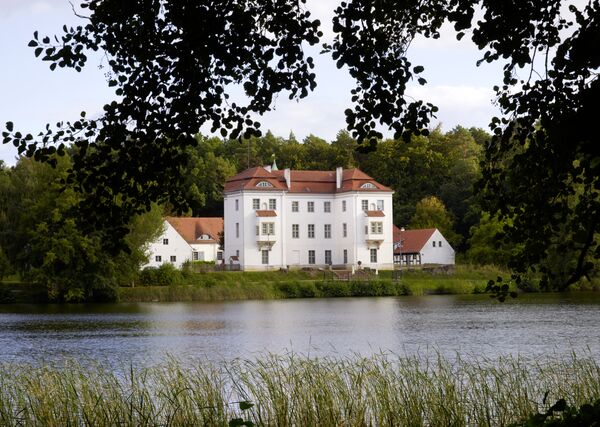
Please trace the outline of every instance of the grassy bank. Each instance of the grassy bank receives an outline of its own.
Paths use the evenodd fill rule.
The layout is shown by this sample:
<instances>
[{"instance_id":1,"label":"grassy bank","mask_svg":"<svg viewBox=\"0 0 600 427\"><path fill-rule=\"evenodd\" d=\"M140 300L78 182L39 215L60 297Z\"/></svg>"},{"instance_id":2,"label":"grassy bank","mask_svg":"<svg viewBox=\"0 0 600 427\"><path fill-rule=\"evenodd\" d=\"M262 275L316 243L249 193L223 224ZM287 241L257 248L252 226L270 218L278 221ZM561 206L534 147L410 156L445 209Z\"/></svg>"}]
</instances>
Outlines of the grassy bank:
<instances>
[{"instance_id":1,"label":"grassy bank","mask_svg":"<svg viewBox=\"0 0 600 427\"><path fill-rule=\"evenodd\" d=\"M403 272L397 281L393 279L392 271L382 271L370 280L356 281L334 281L320 271L260 272L226 272L192 273L183 274L170 286L139 286L120 289L120 300L124 302L173 301L206 301L291 298L348 297L357 296L391 296L441 294L468 294L484 292L489 279L501 275L509 274L491 266L480 268L457 266L452 274L435 274L415 270Z\"/></svg>"},{"instance_id":2,"label":"grassy bank","mask_svg":"<svg viewBox=\"0 0 600 427\"><path fill-rule=\"evenodd\" d=\"M267 356L251 361L239 360L218 365L203 363L184 366L175 359L147 369L126 368L117 373L111 367L93 365L85 367L73 362L58 367L0 364L0 424L7 426L36 425L150 426L227 425L229 420L239 417L259 425L300 426L428 425L432 426L505 425L525 419L531 414L544 410L560 398L577 405L600 398L600 367L592 360L577 358L531 361L515 358L477 362L457 361L452 363L436 356L428 360L380 355L367 358L319 359L289 356ZM236 402L250 401L255 405L243 411Z\"/></svg>"},{"instance_id":3,"label":"grassy bank","mask_svg":"<svg viewBox=\"0 0 600 427\"><path fill-rule=\"evenodd\" d=\"M259 272L212 272L200 273L175 271L175 277L161 277L169 285L124 287L119 288L119 300L125 302L222 301L229 300L339 297L424 295L441 294L476 294L485 292L487 282L499 276L509 278L511 273L493 266L456 265L452 273L435 273L417 270L406 270L394 281L392 271L382 271L370 280L358 281L335 281L321 271L291 271L286 273L281 271ZM15 281L0 283L0 303L29 303L46 302L45 288L34 285ZM600 279L596 278L594 283L579 283L571 287L572 290L600 290ZM527 291L537 291L534 287Z\"/></svg>"}]
</instances>

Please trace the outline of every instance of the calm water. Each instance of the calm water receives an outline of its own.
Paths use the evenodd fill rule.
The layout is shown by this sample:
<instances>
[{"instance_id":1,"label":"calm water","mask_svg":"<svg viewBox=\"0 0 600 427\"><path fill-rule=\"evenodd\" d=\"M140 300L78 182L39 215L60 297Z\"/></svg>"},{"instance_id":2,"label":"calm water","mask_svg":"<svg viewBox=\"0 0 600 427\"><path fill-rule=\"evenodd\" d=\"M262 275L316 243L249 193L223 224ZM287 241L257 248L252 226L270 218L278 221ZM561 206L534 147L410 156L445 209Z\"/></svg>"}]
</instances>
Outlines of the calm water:
<instances>
[{"instance_id":1,"label":"calm water","mask_svg":"<svg viewBox=\"0 0 600 427\"><path fill-rule=\"evenodd\" d=\"M312 355L347 356L353 353L368 354L384 351L406 354L426 353L435 350L450 358L456 355L478 357L482 356L495 357L504 354L536 355L582 351L600 360L600 294L578 294L574 295L538 295L520 296L517 301L502 304L492 301L486 296L445 296L230 302L226 303L171 303L56 306L52 305L0 305L0 362L15 361L53 361L66 357L107 360L113 363L156 363L168 353L184 360L202 358L218 361L239 357L250 357L266 351L280 353L290 351Z\"/></svg>"}]
</instances>

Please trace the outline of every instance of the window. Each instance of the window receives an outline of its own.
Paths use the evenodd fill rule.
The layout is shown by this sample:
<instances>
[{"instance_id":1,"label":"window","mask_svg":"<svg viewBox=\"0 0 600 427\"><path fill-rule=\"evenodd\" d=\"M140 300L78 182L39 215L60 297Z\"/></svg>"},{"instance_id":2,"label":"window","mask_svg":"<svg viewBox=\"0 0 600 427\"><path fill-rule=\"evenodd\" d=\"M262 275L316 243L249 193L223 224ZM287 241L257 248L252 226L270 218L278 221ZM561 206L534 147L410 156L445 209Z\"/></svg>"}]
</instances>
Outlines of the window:
<instances>
[{"instance_id":1,"label":"window","mask_svg":"<svg viewBox=\"0 0 600 427\"><path fill-rule=\"evenodd\" d=\"M223 253L222 251L218 251L217 254L217 260L222 260L223 258Z\"/></svg>"},{"instance_id":2,"label":"window","mask_svg":"<svg viewBox=\"0 0 600 427\"><path fill-rule=\"evenodd\" d=\"M236 250L236 258L237 256L239 260L239 250Z\"/></svg>"},{"instance_id":3,"label":"window","mask_svg":"<svg viewBox=\"0 0 600 427\"><path fill-rule=\"evenodd\" d=\"M315 236L315 228L314 224L308 224L308 238L314 238Z\"/></svg>"},{"instance_id":4,"label":"window","mask_svg":"<svg viewBox=\"0 0 600 427\"><path fill-rule=\"evenodd\" d=\"M384 209L384 200L377 200L377 210L379 211L383 211Z\"/></svg>"},{"instance_id":5,"label":"window","mask_svg":"<svg viewBox=\"0 0 600 427\"><path fill-rule=\"evenodd\" d=\"M299 212L299 202L297 201L293 201L292 204L292 212Z\"/></svg>"},{"instance_id":6,"label":"window","mask_svg":"<svg viewBox=\"0 0 600 427\"><path fill-rule=\"evenodd\" d=\"M369 234L368 233L368 227L369 226L365 225L365 235Z\"/></svg>"},{"instance_id":7,"label":"window","mask_svg":"<svg viewBox=\"0 0 600 427\"><path fill-rule=\"evenodd\" d=\"M327 265L331 265L332 263L332 254L331 250L325 250L325 264Z\"/></svg>"},{"instance_id":8,"label":"window","mask_svg":"<svg viewBox=\"0 0 600 427\"><path fill-rule=\"evenodd\" d=\"M347 237L347 223L343 223L343 237Z\"/></svg>"},{"instance_id":9,"label":"window","mask_svg":"<svg viewBox=\"0 0 600 427\"><path fill-rule=\"evenodd\" d=\"M371 234L382 234L383 232L383 223L381 222L371 222Z\"/></svg>"},{"instance_id":10,"label":"window","mask_svg":"<svg viewBox=\"0 0 600 427\"><path fill-rule=\"evenodd\" d=\"M261 181L256 184L256 187L272 187L274 186L270 183L266 181Z\"/></svg>"},{"instance_id":11,"label":"window","mask_svg":"<svg viewBox=\"0 0 600 427\"><path fill-rule=\"evenodd\" d=\"M259 228L258 224L255 228L256 234L256 236L259 236Z\"/></svg>"},{"instance_id":12,"label":"window","mask_svg":"<svg viewBox=\"0 0 600 427\"><path fill-rule=\"evenodd\" d=\"M271 210L275 210L277 209L276 205L277 205L276 201L277 203L276 199L269 199L269 209Z\"/></svg>"},{"instance_id":13,"label":"window","mask_svg":"<svg viewBox=\"0 0 600 427\"><path fill-rule=\"evenodd\" d=\"M374 184L370 183L365 183L360 187L363 189L375 189L377 188Z\"/></svg>"},{"instance_id":14,"label":"window","mask_svg":"<svg viewBox=\"0 0 600 427\"><path fill-rule=\"evenodd\" d=\"M269 251L267 250L262 250L262 264L264 265L268 265L269 263Z\"/></svg>"},{"instance_id":15,"label":"window","mask_svg":"<svg viewBox=\"0 0 600 427\"><path fill-rule=\"evenodd\" d=\"M191 254L193 255L192 258L193 261L198 261L198 252L195 251Z\"/></svg>"},{"instance_id":16,"label":"window","mask_svg":"<svg viewBox=\"0 0 600 427\"><path fill-rule=\"evenodd\" d=\"M237 223L235 224L236 232L236 238L239 238L239 223Z\"/></svg>"},{"instance_id":17,"label":"window","mask_svg":"<svg viewBox=\"0 0 600 427\"><path fill-rule=\"evenodd\" d=\"M314 212L314 203L313 201L309 201L308 203L307 201L307 212Z\"/></svg>"},{"instance_id":18,"label":"window","mask_svg":"<svg viewBox=\"0 0 600 427\"><path fill-rule=\"evenodd\" d=\"M170 255L170 262L175 263L176 261L176 256L172 255L171 257Z\"/></svg>"},{"instance_id":19,"label":"window","mask_svg":"<svg viewBox=\"0 0 600 427\"><path fill-rule=\"evenodd\" d=\"M368 209L368 200L362 200L361 202L361 206L363 211L367 211Z\"/></svg>"},{"instance_id":20,"label":"window","mask_svg":"<svg viewBox=\"0 0 600 427\"><path fill-rule=\"evenodd\" d=\"M155 256L155 260L156 262L160 262L162 261L162 257L160 255L156 255L158 256Z\"/></svg>"},{"instance_id":21,"label":"window","mask_svg":"<svg viewBox=\"0 0 600 427\"><path fill-rule=\"evenodd\" d=\"M308 264L315 264L315 251L313 250L309 250L308 253Z\"/></svg>"},{"instance_id":22,"label":"window","mask_svg":"<svg viewBox=\"0 0 600 427\"><path fill-rule=\"evenodd\" d=\"M324 227L324 238L328 239L331 238L331 224L325 224Z\"/></svg>"},{"instance_id":23,"label":"window","mask_svg":"<svg viewBox=\"0 0 600 427\"><path fill-rule=\"evenodd\" d=\"M346 210L346 201L344 201L346 200L342 201L342 211L345 212Z\"/></svg>"},{"instance_id":24,"label":"window","mask_svg":"<svg viewBox=\"0 0 600 427\"><path fill-rule=\"evenodd\" d=\"M299 238L299 224L292 224L292 238Z\"/></svg>"},{"instance_id":25,"label":"window","mask_svg":"<svg viewBox=\"0 0 600 427\"><path fill-rule=\"evenodd\" d=\"M346 264L348 263L348 254L347 249L344 249L343 252L343 263Z\"/></svg>"},{"instance_id":26,"label":"window","mask_svg":"<svg viewBox=\"0 0 600 427\"><path fill-rule=\"evenodd\" d=\"M373 263L377 263L377 249L370 249L370 262Z\"/></svg>"},{"instance_id":27,"label":"window","mask_svg":"<svg viewBox=\"0 0 600 427\"><path fill-rule=\"evenodd\" d=\"M438 243L438 247L442 247L442 241L439 241Z\"/></svg>"},{"instance_id":28,"label":"window","mask_svg":"<svg viewBox=\"0 0 600 427\"><path fill-rule=\"evenodd\" d=\"M262 235L274 235L274 223L272 222L266 222L262 223Z\"/></svg>"},{"instance_id":29,"label":"window","mask_svg":"<svg viewBox=\"0 0 600 427\"><path fill-rule=\"evenodd\" d=\"M331 202L329 201L325 201L324 204L324 212L328 213L331 212Z\"/></svg>"},{"instance_id":30,"label":"window","mask_svg":"<svg viewBox=\"0 0 600 427\"><path fill-rule=\"evenodd\" d=\"M259 210L260 208L260 199L258 199L254 198L256 199L252 199L252 206L253 210Z\"/></svg>"},{"instance_id":31,"label":"window","mask_svg":"<svg viewBox=\"0 0 600 427\"><path fill-rule=\"evenodd\" d=\"M239 199L235 199L235 210L238 211L239 209Z\"/></svg>"},{"instance_id":32,"label":"window","mask_svg":"<svg viewBox=\"0 0 600 427\"><path fill-rule=\"evenodd\" d=\"M436 247L436 243L437 242L433 241L432 242L433 247Z\"/></svg>"},{"instance_id":33,"label":"window","mask_svg":"<svg viewBox=\"0 0 600 427\"><path fill-rule=\"evenodd\" d=\"M169 244L169 240L168 238L164 238L163 241L163 245L167 245Z\"/></svg>"}]
</instances>

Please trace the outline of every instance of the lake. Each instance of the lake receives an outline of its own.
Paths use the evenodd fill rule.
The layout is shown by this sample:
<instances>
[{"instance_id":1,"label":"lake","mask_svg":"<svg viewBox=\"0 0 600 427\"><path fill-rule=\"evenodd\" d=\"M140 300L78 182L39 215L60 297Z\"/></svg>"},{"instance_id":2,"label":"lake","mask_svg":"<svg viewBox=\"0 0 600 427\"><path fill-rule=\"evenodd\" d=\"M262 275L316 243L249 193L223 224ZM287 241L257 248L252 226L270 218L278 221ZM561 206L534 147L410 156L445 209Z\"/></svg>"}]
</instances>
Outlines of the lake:
<instances>
[{"instance_id":1,"label":"lake","mask_svg":"<svg viewBox=\"0 0 600 427\"><path fill-rule=\"evenodd\" d=\"M561 355L576 350L600 360L600 294L576 293L572 294L529 294L505 303L499 303L484 295L280 300L209 303L158 303L90 305L0 305L0 362L23 362L56 361L64 358L91 359L120 364L152 364L162 360L167 353L183 360L198 358L219 361L240 357L251 358L263 352L294 352L306 355L341 357L386 352L411 355L438 352L451 360L459 354L463 357L496 357L507 354L529 356L553 354Z\"/></svg>"}]
</instances>

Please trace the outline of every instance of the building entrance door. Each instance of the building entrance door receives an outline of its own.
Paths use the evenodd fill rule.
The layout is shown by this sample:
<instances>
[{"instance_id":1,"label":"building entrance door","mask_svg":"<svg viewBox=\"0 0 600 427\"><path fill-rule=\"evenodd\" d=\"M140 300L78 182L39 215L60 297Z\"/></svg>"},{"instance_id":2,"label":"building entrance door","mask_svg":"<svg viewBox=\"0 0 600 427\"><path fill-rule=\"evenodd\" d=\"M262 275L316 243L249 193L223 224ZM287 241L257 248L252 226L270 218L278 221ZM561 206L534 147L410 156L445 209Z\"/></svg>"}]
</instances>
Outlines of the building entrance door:
<instances>
[{"instance_id":1,"label":"building entrance door","mask_svg":"<svg viewBox=\"0 0 600 427\"><path fill-rule=\"evenodd\" d=\"M300 263L300 251L298 250L293 250L291 256L291 261L292 265L299 265Z\"/></svg>"}]
</instances>

